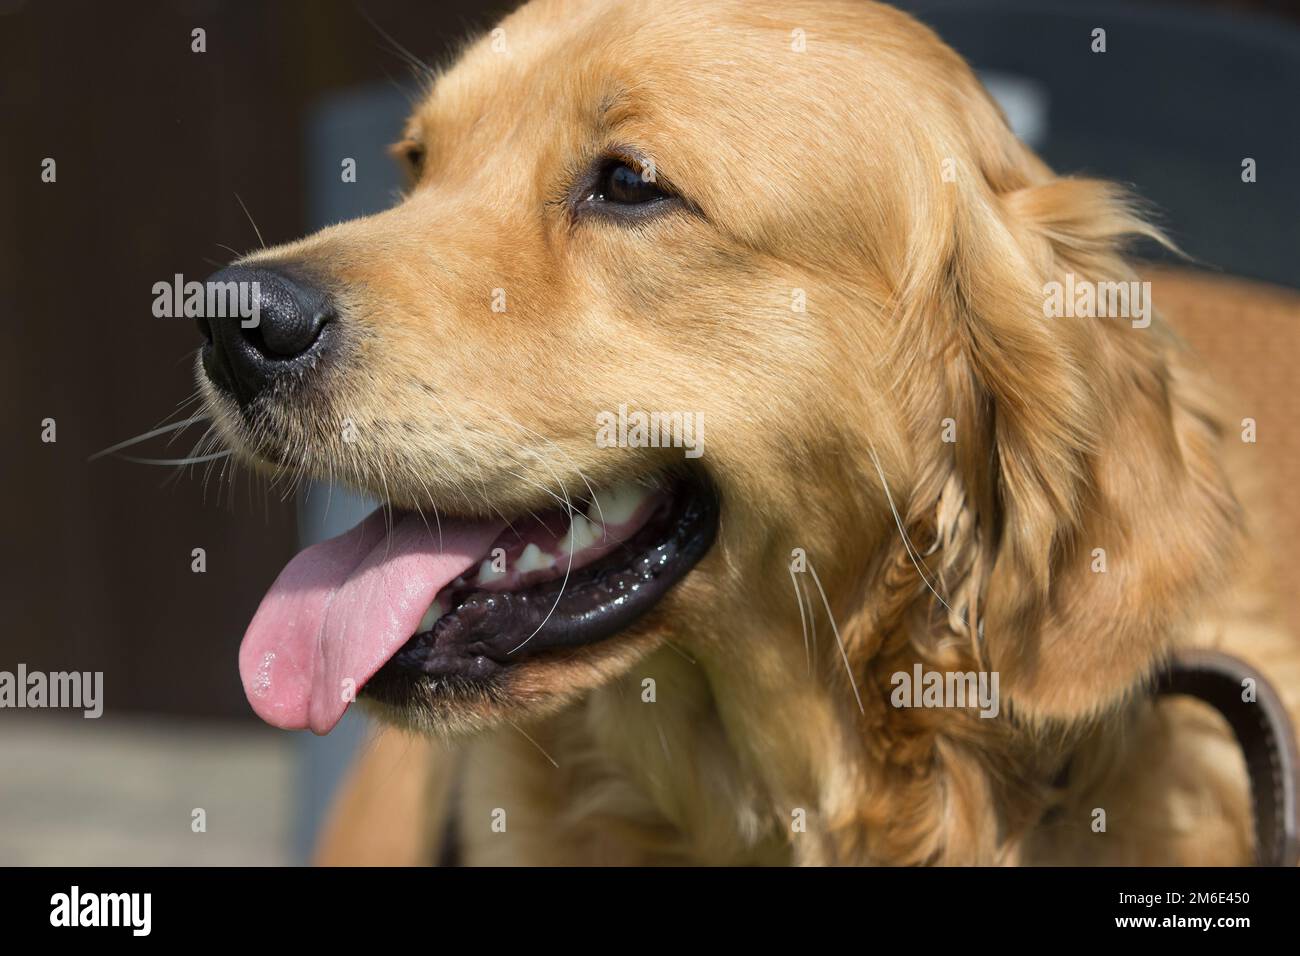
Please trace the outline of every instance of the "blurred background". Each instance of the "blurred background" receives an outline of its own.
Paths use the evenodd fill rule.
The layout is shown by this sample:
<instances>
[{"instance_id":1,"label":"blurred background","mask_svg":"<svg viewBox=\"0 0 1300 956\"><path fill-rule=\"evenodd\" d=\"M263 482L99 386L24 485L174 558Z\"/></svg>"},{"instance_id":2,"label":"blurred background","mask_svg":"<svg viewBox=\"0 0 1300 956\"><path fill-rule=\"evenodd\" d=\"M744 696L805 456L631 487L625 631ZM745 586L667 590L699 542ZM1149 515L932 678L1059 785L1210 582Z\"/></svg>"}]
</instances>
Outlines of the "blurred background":
<instances>
[{"instance_id":1,"label":"blurred background","mask_svg":"<svg viewBox=\"0 0 1300 956\"><path fill-rule=\"evenodd\" d=\"M197 334L191 320L154 318L152 285L180 273L199 280L235 256L392 203L399 177L383 148L395 139L416 87L407 54L436 65L515 4L464 0L286 0L266 5L214 0L130 4L0 0L0 304L8 345L0 351L5 449L1 480L0 669L103 671L107 709L98 721L59 711L0 710L0 864L304 863L343 767L371 731L358 716L325 741L265 728L248 711L235 665L238 640L267 587L300 543L358 516L364 505L339 496L325 515L322 493L302 502L212 473L87 457L188 411ZM1300 416L1293 371L1300 357L1300 122L1300 10L1292 0L1127 2L955 1L899 3L929 23L980 70L1020 134L1056 168L1130 182L1202 272L1155 305L1200 313L1187 334L1205 354L1255 355L1260 362L1233 360L1220 369L1245 415L1261 419L1261 468L1279 504L1278 539L1300 542ZM140 447L152 457L185 457L202 429ZM1300 630L1300 599L1290 570L1288 615ZM1108 31L1105 56L1089 51L1095 27ZM356 183L339 180L343 157L357 159ZM1256 159L1257 182L1242 183L1241 163ZM41 442L43 420L55 419L57 442ZM207 833L190 829L195 808L206 810ZM56 160L56 182L40 181L45 158ZM206 52L192 52L193 29L205 30ZM191 570L195 547L207 553L204 573Z\"/></svg>"}]
</instances>

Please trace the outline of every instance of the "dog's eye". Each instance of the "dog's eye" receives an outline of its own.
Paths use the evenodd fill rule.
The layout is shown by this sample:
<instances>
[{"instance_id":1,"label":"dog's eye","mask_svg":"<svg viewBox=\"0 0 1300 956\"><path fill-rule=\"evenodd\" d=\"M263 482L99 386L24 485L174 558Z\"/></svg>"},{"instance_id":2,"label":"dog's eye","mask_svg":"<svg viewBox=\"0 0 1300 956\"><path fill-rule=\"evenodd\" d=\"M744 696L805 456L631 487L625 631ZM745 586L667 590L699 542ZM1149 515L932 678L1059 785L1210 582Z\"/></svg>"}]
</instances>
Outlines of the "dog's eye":
<instances>
[{"instance_id":1,"label":"dog's eye","mask_svg":"<svg viewBox=\"0 0 1300 956\"><path fill-rule=\"evenodd\" d=\"M570 194L574 217L580 220L591 218L628 223L642 223L677 209L691 208L673 188L659 180L652 161L632 158L625 154L608 155L592 164Z\"/></svg>"},{"instance_id":2,"label":"dog's eye","mask_svg":"<svg viewBox=\"0 0 1300 956\"><path fill-rule=\"evenodd\" d=\"M418 176L423 168L425 157L425 148L420 145L411 145L404 150L404 158L409 168L414 175Z\"/></svg>"},{"instance_id":3,"label":"dog's eye","mask_svg":"<svg viewBox=\"0 0 1300 956\"><path fill-rule=\"evenodd\" d=\"M416 141L408 139L390 146L390 152L402 165L404 169L413 180L418 179L423 169L426 151L424 145Z\"/></svg>"},{"instance_id":4,"label":"dog's eye","mask_svg":"<svg viewBox=\"0 0 1300 956\"><path fill-rule=\"evenodd\" d=\"M637 170L627 163L618 160L607 164L593 193L588 199L627 205L642 204L665 198L667 194L655 183L652 171Z\"/></svg>"}]
</instances>

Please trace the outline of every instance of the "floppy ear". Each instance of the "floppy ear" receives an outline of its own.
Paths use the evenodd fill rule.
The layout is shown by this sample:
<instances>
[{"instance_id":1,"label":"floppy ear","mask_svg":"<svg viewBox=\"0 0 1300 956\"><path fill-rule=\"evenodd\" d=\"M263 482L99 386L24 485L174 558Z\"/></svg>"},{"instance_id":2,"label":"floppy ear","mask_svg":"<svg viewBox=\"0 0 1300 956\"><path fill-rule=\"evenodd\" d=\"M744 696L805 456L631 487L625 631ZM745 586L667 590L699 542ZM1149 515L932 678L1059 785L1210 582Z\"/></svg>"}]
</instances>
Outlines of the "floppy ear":
<instances>
[{"instance_id":1,"label":"floppy ear","mask_svg":"<svg viewBox=\"0 0 1300 956\"><path fill-rule=\"evenodd\" d=\"M967 632L983 666L999 672L1003 700L1020 717L1076 719L1101 713L1142 682L1177 641L1186 623L1226 574L1241 535L1241 513L1217 459L1223 435L1209 403L1183 364L1180 345L1158 319L1144 327L1141 319L1045 316L1048 283L1130 282L1137 278L1121 256L1121 245L1134 234L1159 235L1133 212L1115 186L1031 174L1009 188L984 192L954 209L941 266L930 270L928 295L919 297L929 316L908 324L936 337L913 348L943 363L941 388L911 410L918 446L929 449L911 505L920 532L936 535L935 551L927 558L948 590L948 629ZM941 419L954 419L955 442L938 441Z\"/></svg>"}]
</instances>

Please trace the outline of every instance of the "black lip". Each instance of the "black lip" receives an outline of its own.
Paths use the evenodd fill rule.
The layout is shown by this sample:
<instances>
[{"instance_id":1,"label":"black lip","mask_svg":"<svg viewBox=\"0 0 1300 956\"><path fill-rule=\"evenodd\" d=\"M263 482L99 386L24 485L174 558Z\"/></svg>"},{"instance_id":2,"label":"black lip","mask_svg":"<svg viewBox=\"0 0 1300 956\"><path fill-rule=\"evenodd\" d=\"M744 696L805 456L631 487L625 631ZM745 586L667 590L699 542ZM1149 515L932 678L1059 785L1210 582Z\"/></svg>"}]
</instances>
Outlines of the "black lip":
<instances>
[{"instance_id":1,"label":"black lip","mask_svg":"<svg viewBox=\"0 0 1300 956\"><path fill-rule=\"evenodd\" d=\"M509 666L550 650L593 644L617 635L644 615L705 556L716 538L719 515L717 496L704 484L680 483L655 516L638 533L599 560L571 573L567 584L558 579L517 591L469 590L456 596L456 606L438 621L432 630L413 636L365 686L363 693L378 699L399 702L418 680L434 678L489 679Z\"/></svg>"}]
</instances>

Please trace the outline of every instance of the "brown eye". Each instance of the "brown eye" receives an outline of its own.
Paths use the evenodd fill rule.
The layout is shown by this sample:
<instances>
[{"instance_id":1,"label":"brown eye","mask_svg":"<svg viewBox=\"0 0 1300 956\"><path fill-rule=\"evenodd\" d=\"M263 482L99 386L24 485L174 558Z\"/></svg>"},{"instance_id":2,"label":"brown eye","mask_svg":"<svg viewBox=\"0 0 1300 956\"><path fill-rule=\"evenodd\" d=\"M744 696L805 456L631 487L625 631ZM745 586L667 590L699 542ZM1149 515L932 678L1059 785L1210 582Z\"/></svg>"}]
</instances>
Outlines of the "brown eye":
<instances>
[{"instance_id":1,"label":"brown eye","mask_svg":"<svg viewBox=\"0 0 1300 956\"><path fill-rule=\"evenodd\" d=\"M425 158L425 150L423 146L414 144L407 147L404 152L404 158L412 170L417 174L422 170Z\"/></svg>"},{"instance_id":2,"label":"brown eye","mask_svg":"<svg viewBox=\"0 0 1300 956\"><path fill-rule=\"evenodd\" d=\"M390 147L390 153L395 156L413 178L418 178L423 169L426 153L425 148L421 143L411 140L405 140Z\"/></svg>"},{"instance_id":3,"label":"brown eye","mask_svg":"<svg viewBox=\"0 0 1300 956\"><path fill-rule=\"evenodd\" d=\"M594 201L601 201L626 205L634 205L647 203L666 198L667 194L646 174L621 161L613 161L605 167L595 190L589 198Z\"/></svg>"},{"instance_id":4,"label":"brown eye","mask_svg":"<svg viewBox=\"0 0 1300 956\"><path fill-rule=\"evenodd\" d=\"M660 182L656 176L653 161L630 157L624 152L596 158L573 187L570 196L574 217L579 220L596 220L629 224L645 223L678 210L694 210L692 206L669 184Z\"/></svg>"}]
</instances>

